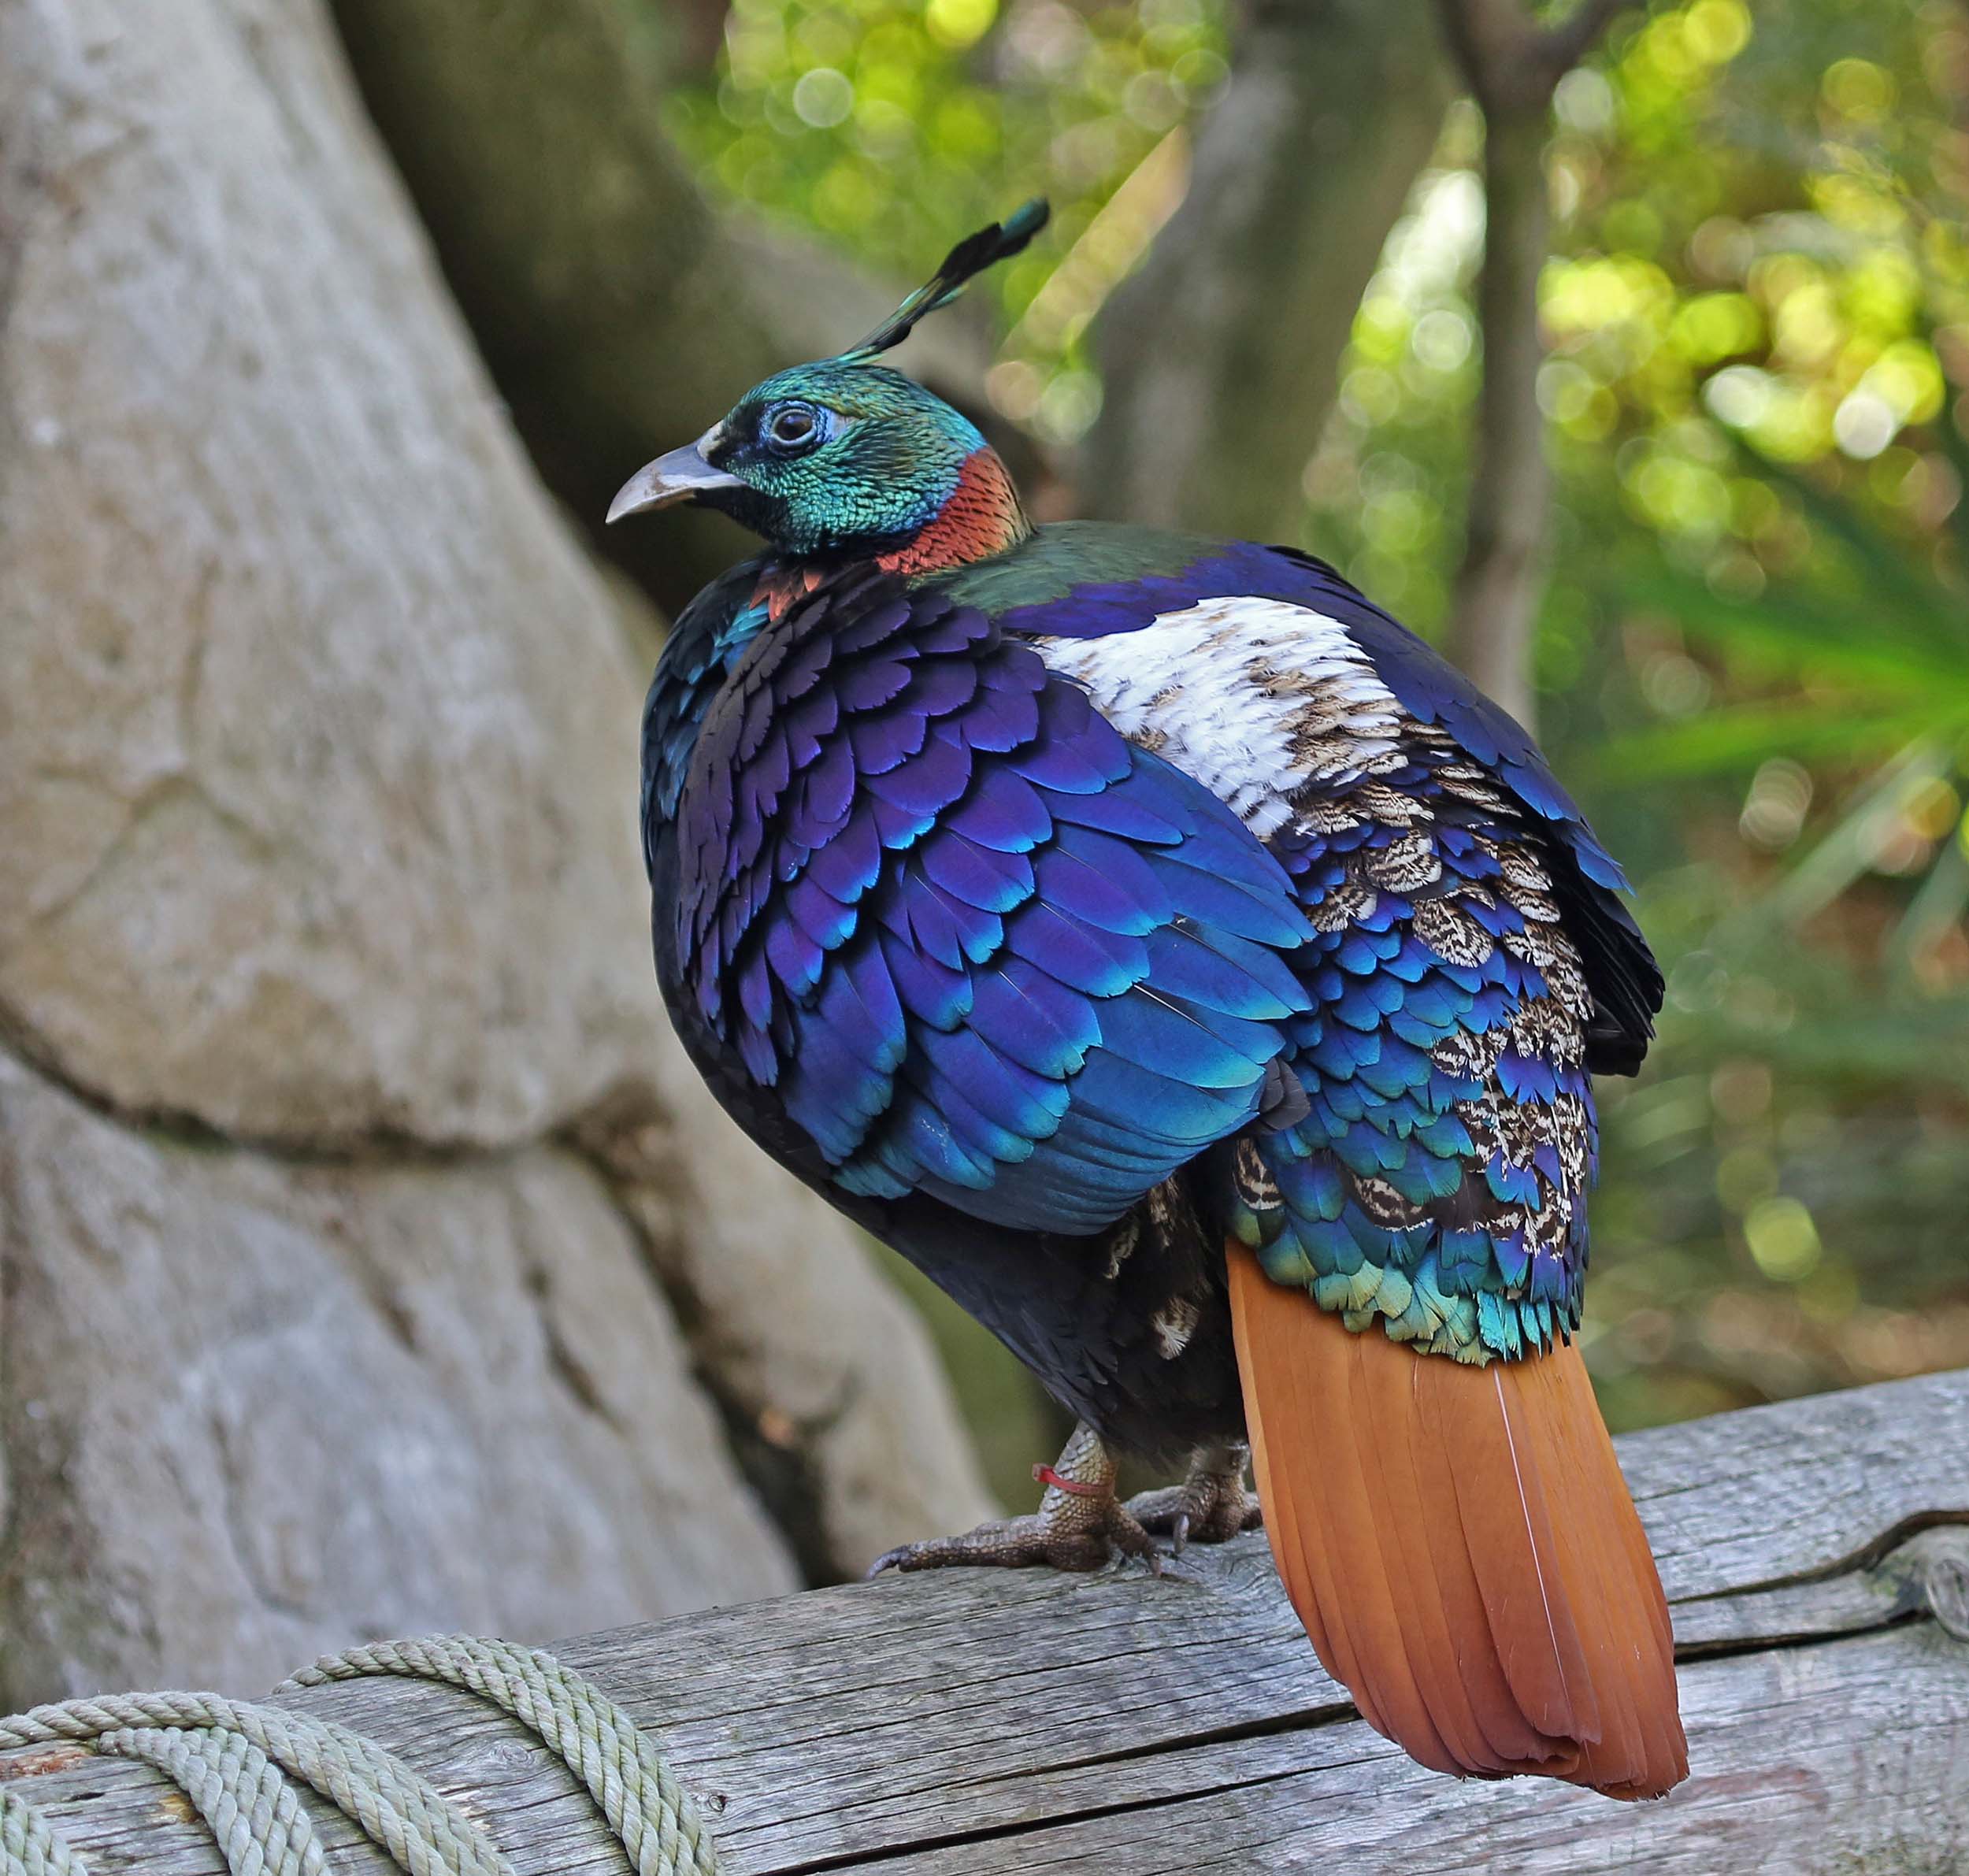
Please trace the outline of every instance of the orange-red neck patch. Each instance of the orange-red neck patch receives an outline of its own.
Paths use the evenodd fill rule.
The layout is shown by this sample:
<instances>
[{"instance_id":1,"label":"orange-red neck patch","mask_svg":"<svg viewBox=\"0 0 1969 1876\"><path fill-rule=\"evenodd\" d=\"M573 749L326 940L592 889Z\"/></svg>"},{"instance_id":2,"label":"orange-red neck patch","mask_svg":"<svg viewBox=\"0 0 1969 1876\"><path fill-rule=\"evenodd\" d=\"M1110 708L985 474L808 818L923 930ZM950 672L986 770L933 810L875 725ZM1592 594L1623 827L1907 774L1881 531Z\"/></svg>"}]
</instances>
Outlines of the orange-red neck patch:
<instances>
[{"instance_id":1,"label":"orange-red neck patch","mask_svg":"<svg viewBox=\"0 0 1969 1876\"><path fill-rule=\"evenodd\" d=\"M988 557L1015 543L1031 530L1005 465L989 447L980 447L965 461L955 488L940 512L906 544L877 558L884 569L907 576L925 573Z\"/></svg>"}]
</instances>

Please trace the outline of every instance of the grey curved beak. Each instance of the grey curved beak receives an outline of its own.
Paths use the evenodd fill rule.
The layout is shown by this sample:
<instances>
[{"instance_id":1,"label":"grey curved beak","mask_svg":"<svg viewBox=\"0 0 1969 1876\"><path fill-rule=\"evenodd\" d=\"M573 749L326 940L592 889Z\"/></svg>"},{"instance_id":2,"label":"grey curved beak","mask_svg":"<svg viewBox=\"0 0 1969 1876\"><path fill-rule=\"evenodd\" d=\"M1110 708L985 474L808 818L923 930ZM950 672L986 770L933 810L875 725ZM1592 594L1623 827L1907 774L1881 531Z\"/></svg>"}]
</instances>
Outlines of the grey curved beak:
<instances>
[{"instance_id":1,"label":"grey curved beak","mask_svg":"<svg viewBox=\"0 0 1969 1876\"><path fill-rule=\"evenodd\" d=\"M707 491L741 488L740 480L714 468L701 454L703 439L673 450L642 467L624 484L614 498L605 519L610 525L627 516L698 499Z\"/></svg>"}]
</instances>

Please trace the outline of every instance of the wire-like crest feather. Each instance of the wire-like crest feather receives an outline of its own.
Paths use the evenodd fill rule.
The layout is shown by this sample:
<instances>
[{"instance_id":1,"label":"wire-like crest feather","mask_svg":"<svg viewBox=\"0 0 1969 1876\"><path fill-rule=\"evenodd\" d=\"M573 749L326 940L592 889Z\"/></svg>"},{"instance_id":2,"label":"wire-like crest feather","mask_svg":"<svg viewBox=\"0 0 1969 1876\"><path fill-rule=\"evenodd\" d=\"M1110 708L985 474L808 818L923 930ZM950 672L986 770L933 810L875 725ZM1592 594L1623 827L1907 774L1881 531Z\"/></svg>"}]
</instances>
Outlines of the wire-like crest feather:
<instances>
[{"instance_id":1,"label":"wire-like crest feather","mask_svg":"<svg viewBox=\"0 0 1969 1876\"><path fill-rule=\"evenodd\" d=\"M921 319L955 300L972 278L992 266L1022 251L1048 222L1051 206L1044 198L1036 198L1022 205L1002 223L995 223L959 242L929 281L910 295L872 334L837 356L836 362L853 365L866 363L903 342Z\"/></svg>"}]
</instances>

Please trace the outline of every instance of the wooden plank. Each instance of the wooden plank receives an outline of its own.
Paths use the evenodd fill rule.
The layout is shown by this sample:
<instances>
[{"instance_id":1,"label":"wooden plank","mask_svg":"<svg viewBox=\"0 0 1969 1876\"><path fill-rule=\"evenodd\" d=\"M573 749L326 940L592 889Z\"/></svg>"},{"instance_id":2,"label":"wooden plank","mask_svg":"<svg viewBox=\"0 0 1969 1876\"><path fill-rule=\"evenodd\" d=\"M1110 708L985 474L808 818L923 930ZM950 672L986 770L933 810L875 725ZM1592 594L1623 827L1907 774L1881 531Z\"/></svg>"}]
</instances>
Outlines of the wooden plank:
<instances>
[{"instance_id":1,"label":"wooden plank","mask_svg":"<svg viewBox=\"0 0 1969 1876\"><path fill-rule=\"evenodd\" d=\"M1969 1370L1662 1429L1620 1443L1674 1604L1695 1777L1663 1804L1626 1807L1541 1781L1461 1785L1416 1768L1367 1730L1316 1666L1255 1538L1189 1555L1159 1579L1132 1565L1076 1578L1039 1572L960 1572L891 1579L587 1637L555 1649L645 1723L713 1815L729 1876L883 1870L888 1876L1081 1869L1139 1876L1185 1870L1524 1870L1689 1872L1969 1870ZM620 1871L621 1859L566 1773L501 1717L448 1689L371 1681L281 1696L284 1703L353 1724L395 1749L484 1821L523 1876ZM217 1858L189 1825L161 1819L159 1781L143 1769L91 1759L38 1771L32 1784L99 1872L221 1876ZM335 1819L322 1826L331 1847L350 1836Z\"/></svg>"},{"instance_id":2,"label":"wooden plank","mask_svg":"<svg viewBox=\"0 0 1969 1876\"><path fill-rule=\"evenodd\" d=\"M1493 1786L1460 1785L1415 1767L1357 1721L1181 1756L1192 1795L1146 1804L1119 1788L1068 1822L828 1867L894 1876L996 1876L1005 1871L1090 1870L1162 1876L1197 1870L1470 1872L1676 1872L1678 1876L1867 1870L1960 1872L1969 1863L1969 1659L1952 1641L1946 1655L1900 1630L1840 1643L1697 1663L1682 1678L1696 1775L1662 1804L1630 1807L1538 1780Z\"/></svg>"}]
</instances>

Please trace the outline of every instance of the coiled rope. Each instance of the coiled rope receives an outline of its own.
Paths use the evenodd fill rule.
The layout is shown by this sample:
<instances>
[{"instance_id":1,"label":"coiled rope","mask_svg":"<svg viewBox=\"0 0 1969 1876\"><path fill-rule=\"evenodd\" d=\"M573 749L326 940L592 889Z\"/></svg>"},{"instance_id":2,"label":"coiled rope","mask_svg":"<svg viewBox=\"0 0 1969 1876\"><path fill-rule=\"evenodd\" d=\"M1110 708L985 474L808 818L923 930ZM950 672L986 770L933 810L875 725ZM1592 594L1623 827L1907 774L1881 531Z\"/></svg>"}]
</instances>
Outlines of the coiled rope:
<instances>
[{"instance_id":1,"label":"coiled rope","mask_svg":"<svg viewBox=\"0 0 1969 1876\"><path fill-rule=\"evenodd\" d=\"M91 1743L97 1751L149 1763L176 1784L211 1833L232 1876L330 1876L296 1780L334 1805L408 1876L515 1876L510 1863L476 1826L402 1760L343 1726L211 1693L162 1693L76 1699L0 1720L0 1749L55 1742ZM287 1689L383 1674L442 1681L487 1699L526 1727L580 1779L597 1804L636 1876L717 1876L714 1848L695 1805L658 1752L620 1707L548 1654L494 1640L455 1636L376 1644L324 1658L284 1684ZM0 1876L89 1876L86 1863L13 1785L0 1783Z\"/></svg>"}]
</instances>

